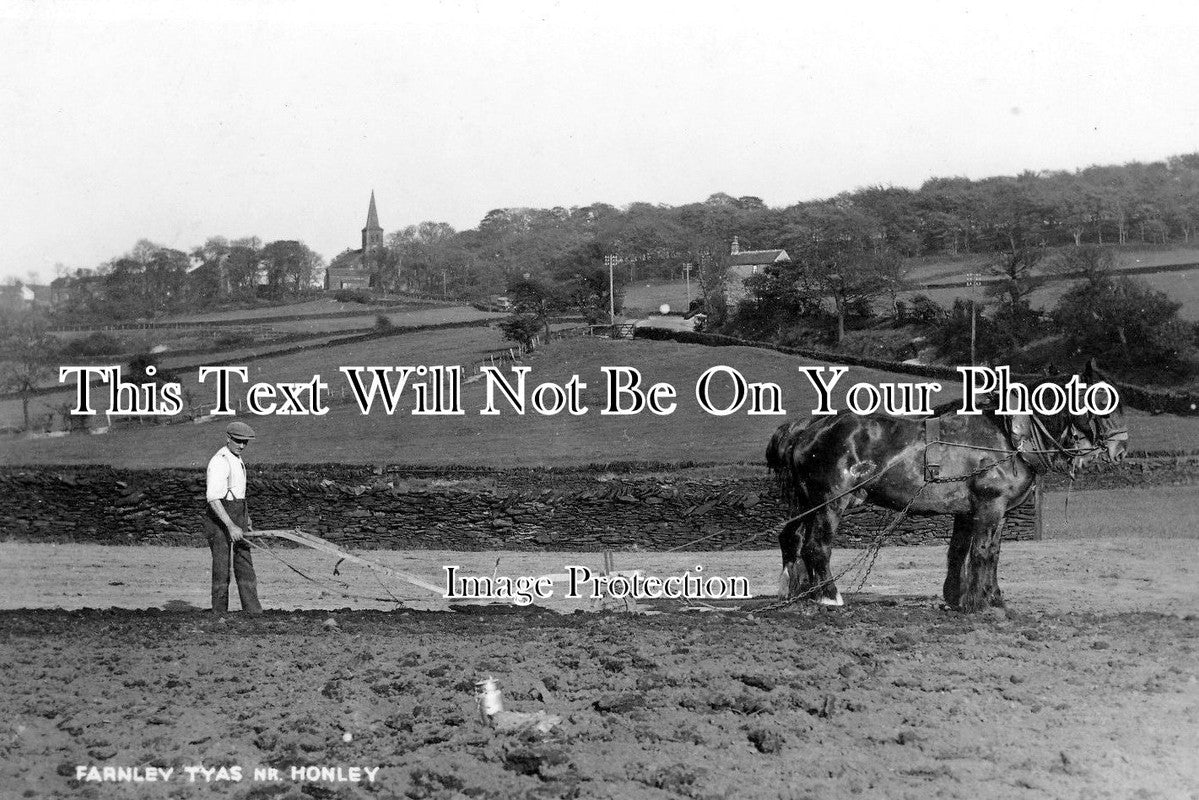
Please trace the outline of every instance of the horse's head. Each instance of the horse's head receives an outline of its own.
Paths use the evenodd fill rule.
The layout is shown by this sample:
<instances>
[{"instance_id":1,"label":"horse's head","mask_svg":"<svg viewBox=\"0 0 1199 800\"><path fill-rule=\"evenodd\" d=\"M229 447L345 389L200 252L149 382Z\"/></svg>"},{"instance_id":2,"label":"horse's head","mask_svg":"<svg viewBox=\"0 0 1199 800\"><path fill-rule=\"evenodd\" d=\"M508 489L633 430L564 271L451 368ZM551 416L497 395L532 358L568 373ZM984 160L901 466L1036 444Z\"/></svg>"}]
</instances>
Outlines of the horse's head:
<instances>
[{"instance_id":1,"label":"horse's head","mask_svg":"<svg viewBox=\"0 0 1199 800\"><path fill-rule=\"evenodd\" d=\"M1122 460L1127 453L1128 431L1124 416L1123 407L1114 388L1108 379L1098 368L1094 359L1089 359L1081 377L1088 387L1101 382L1106 383L1113 396L1114 407L1110 412L1101 414L1089 409L1085 414L1071 415L1071 425L1081 432L1095 450L1096 454L1104 456L1113 464Z\"/></svg>"}]
</instances>

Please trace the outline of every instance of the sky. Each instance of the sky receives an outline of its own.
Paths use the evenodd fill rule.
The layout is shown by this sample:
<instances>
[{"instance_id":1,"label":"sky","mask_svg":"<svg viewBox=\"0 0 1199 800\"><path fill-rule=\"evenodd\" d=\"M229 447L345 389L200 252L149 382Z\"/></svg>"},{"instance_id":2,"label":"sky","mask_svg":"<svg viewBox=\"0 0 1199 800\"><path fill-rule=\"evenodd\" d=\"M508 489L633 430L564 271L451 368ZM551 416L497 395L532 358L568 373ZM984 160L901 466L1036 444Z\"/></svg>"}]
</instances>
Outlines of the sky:
<instances>
[{"instance_id":1,"label":"sky","mask_svg":"<svg viewBox=\"0 0 1199 800\"><path fill-rule=\"evenodd\" d=\"M129 251L140 238L188 251L212 236L299 239L328 259L358 245L372 189L386 232L429 219L472 229L490 209L644 202L680 205L720 193L757 196L775 208L876 184L915 188L932 176L985 176L1159 159L1199 150L1199 4L1178 2L792 3L772 2L418 2L103 2L0 0L0 276L48 282L58 269L92 268Z\"/></svg>"}]
</instances>

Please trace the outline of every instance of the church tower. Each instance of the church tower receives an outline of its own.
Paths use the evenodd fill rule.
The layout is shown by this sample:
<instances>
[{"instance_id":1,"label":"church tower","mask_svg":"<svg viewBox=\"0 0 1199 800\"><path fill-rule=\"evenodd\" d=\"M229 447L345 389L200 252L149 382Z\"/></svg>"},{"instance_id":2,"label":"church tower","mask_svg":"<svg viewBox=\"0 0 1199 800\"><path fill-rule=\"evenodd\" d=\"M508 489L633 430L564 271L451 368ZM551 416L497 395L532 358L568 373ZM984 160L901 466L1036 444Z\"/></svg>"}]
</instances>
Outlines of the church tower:
<instances>
[{"instance_id":1,"label":"church tower","mask_svg":"<svg viewBox=\"0 0 1199 800\"><path fill-rule=\"evenodd\" d=\"M366 225L362 230L362 251L364 266L370 255L383 248L383 230L379 224L378 219L374 193L372 189L366 223Z\"/></svg>"}]
</instances>

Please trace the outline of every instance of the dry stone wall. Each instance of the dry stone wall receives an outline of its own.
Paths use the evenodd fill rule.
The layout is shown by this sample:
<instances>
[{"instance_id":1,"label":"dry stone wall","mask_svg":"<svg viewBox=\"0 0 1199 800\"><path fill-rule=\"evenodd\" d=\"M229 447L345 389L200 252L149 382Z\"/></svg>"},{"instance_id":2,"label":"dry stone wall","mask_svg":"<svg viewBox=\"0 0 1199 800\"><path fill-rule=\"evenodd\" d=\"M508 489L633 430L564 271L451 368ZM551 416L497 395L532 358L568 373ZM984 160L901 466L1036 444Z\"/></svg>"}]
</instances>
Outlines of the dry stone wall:
<instances>
[{"instance_id":1,"label":"dry stone wall","mask_svg":"<svg viewBox=\"0 0 1199 800\"><path fill-rule=\"evenodd\" d=\"M298 528L353 549L396 548L471 550L573 550L760 549L776 547L778 527L788 514L766 469L758 467L699 467L676 469L471 470L329 465L250 465L249 504L256 528ZM203 470L118 470L101 466L0 469L0 530L6 540L187 545L202 545ZM838 546L859 546L870 541L894 518L894 513L866 506L851 511L839 535ZM948 536L949 517L907 517L887 541L893 544L924 544ZM1035 508L1029 503L1010 518L1006 538L1028 539L1037 536Z\"/></svg>"}]
</instances>

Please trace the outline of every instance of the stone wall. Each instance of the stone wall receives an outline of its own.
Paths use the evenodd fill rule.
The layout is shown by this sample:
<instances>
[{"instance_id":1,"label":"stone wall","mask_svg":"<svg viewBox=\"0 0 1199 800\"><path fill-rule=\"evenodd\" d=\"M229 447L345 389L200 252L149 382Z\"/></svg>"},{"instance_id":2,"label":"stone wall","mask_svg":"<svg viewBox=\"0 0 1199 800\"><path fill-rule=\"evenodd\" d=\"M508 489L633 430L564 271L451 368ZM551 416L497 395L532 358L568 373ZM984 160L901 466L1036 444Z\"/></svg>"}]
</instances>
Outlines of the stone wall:
<instances>
[{"instance_id":1,"label":"stone wall","mask_svg":"<svg viewBox=\"0 0 1199 800\"><path fill-rule=\"evenodd\" d=\"M1072 488L1076 490L1113 489L1147 486L1179 486L1199 484L1199 454L1156 454L1129 458L1117 465L1112 465L1100 462L1089 466L1086 471L1079 473L1074 480ZM1065 490L1072 482L1066 475L1051 474L1046 477L1045 485L1050 491Z\"/></svg>"},{"instance_id":2,"label":"stone wall","mask_svg":"<svg viewBox=\"0 0 1199 800\"><path fill-rule=\"evenodd\" d=\"M570 550L762 549L776 547L779 524L788 516L769 474L763 467L728 467L521 470L425 469L344 465L251 465L249 498L254 525L259 528L300 528L350 548ZM202 545L203 470L117 470L103 466L0 468L0 531L3 538L32 541ZM866 506L850 511L838 537L837 546L859 546L870 541L895 518L892 512ZM888 539L889 544L923 544L948 536L949 517L907 517ZM1036 538L1038 517L1031 502L1008 518L1007 539Z\"/></svg>"}]
</instances>

